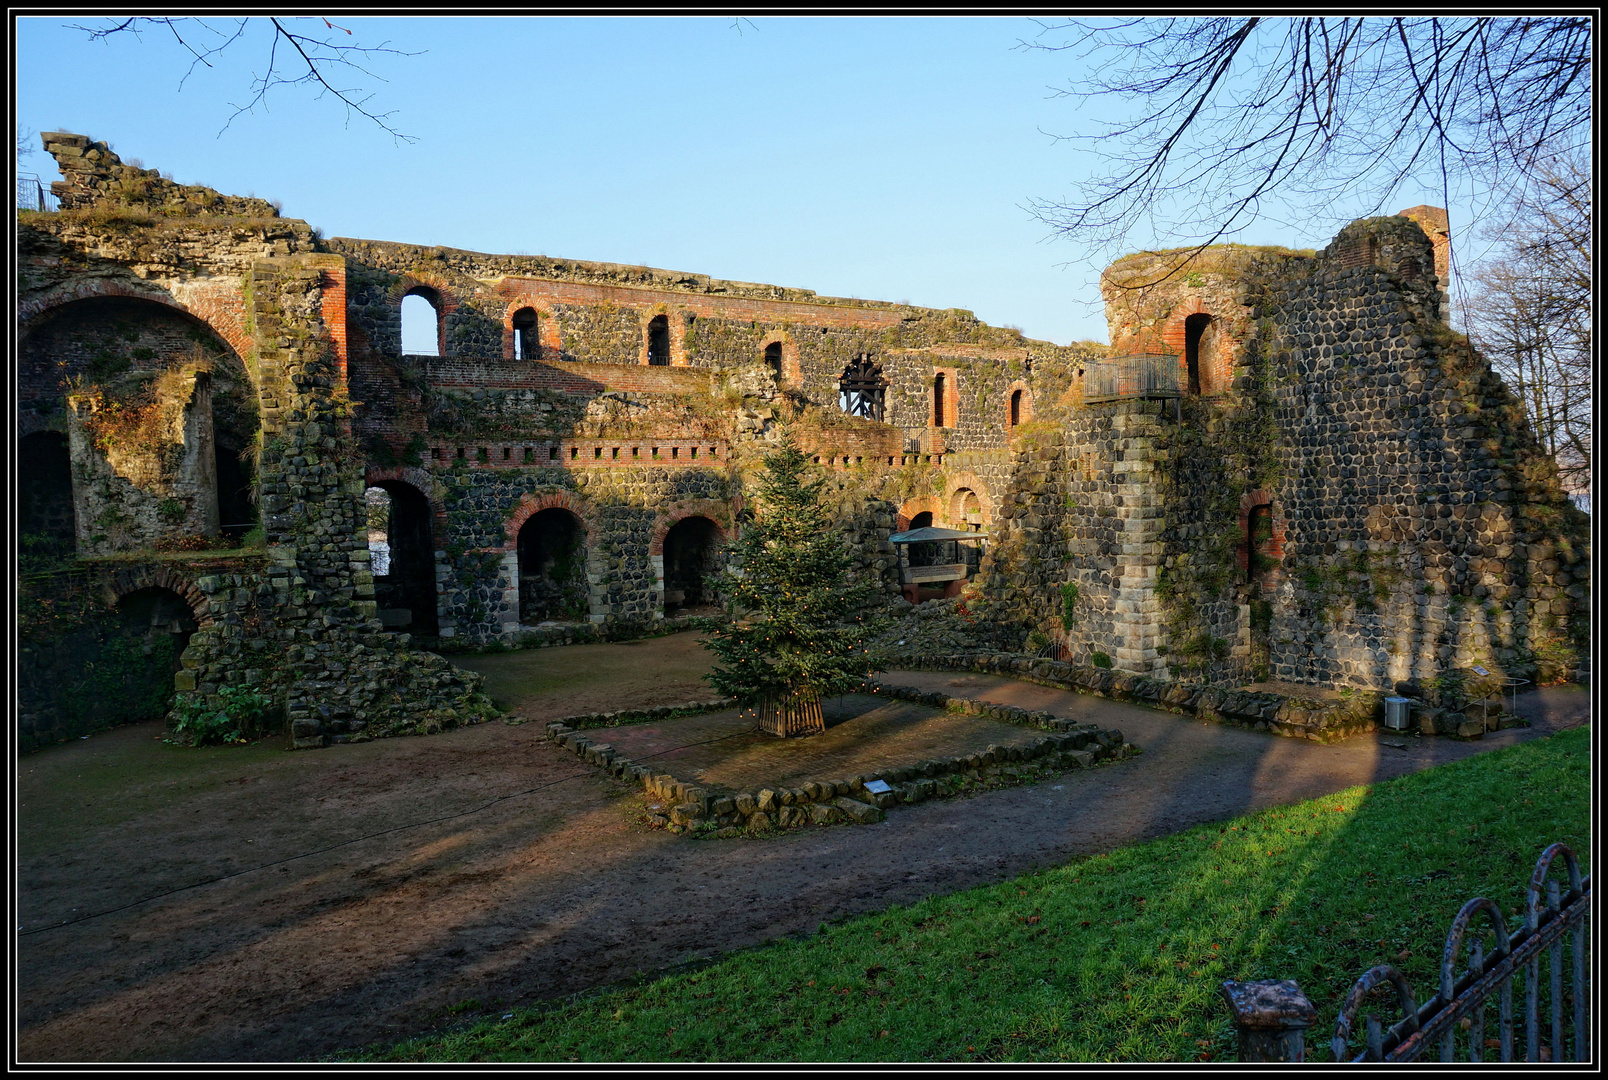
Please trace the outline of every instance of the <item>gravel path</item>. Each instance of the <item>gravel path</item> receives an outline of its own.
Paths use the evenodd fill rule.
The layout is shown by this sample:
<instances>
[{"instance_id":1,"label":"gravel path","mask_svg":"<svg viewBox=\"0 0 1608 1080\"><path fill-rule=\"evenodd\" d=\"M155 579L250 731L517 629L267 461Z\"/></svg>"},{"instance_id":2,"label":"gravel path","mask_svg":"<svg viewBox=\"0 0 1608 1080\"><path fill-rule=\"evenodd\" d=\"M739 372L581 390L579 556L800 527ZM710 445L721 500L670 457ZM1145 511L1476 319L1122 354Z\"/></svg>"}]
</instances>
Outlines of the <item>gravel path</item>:
<instances>
[{"instance_id":1,"label":"gravel path","mask_svg":"<svg viewBox=\"0 0 1608 1080\"><path fill-rule=\"evenodd\" d=\"M541 739L539 726L495 723L427 738L384 740L299 754L217 754L153 796L139 784L163 748L152 725L131 726L20 759L21 831L48 828L49 843L24 843L19 866L19 1056L22 1061L199 1060L282 1062L396 1038L814 928L822 922L966 888L1217 819L1428 767L1588 722L1587 693L1571 686L1521 697L1535 725L1473 742L1361 737L1330 747L1224 727L990 676L913 672L885 674L885 681L943 689L1115 726L1145 750L1140 757L1046 783L896 810L880 825L806 830L770 840L696 841L643 827L638 795ZM95 799L121 800L122 815L67 805L61 793L103 770ZM527 701L519 712L538 717L546 710Z\"/></svg>"}]
</instances>

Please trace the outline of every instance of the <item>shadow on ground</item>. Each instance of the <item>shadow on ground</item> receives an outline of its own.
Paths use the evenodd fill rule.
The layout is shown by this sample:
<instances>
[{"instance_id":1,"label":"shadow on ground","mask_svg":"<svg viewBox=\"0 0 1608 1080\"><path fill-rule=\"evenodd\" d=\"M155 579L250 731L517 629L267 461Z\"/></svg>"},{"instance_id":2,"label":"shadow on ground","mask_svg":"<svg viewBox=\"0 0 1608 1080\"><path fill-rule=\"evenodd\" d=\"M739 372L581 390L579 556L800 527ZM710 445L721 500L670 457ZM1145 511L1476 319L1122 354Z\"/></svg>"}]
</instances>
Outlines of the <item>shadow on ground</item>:
<instances>
[{"instance_id":1,"label":"shadow on ground","mask_svg":"<svg viewBox=\"0 0 1608 1080\"><path fill-rule=\"evenodd\" d=\"M493 723L431 737L386 740L294 754L258 747L196 752L162 745L153 724L122 728L19 760L19 1059L25 1061L200 1060L283 1062L402 1036L806 930L831 920L988 882L1186 827L1427 767L1587 722L1588 699L1574 687L1519 699L1536 723L1470 744L1427 739L1396 751L1371 735L1328 747L1233 729L999 678L890 672L886 681L939 688L964 677L965 694L1120 728L1145 754L1048 783L900 809L879 825L820 828L760 841L699 842L642 827L638 794L542 739L539 725ZM627 703L608 698L609 670L658 664L660 697L635 687L630 706L701 698L693 663L671 678L676 654L706 662L689 634L629 645L579 646L473 659L476 666L497 667L510 707L532 720Z\"/></svg>"}]
</instances>

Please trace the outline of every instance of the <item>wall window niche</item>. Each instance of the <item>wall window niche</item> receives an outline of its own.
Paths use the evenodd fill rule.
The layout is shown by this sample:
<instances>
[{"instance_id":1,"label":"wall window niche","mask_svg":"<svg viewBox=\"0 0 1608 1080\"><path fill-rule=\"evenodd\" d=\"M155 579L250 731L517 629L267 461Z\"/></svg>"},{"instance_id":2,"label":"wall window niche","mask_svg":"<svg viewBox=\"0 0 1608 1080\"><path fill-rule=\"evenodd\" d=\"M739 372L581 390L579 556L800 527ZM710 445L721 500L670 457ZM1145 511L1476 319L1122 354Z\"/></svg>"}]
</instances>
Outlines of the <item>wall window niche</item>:
<instances>
[{"instance_id":1,"label":"wall window niche","mask_svg":"<svg viewBox=\"0 0 1608 1080\"><path fill-rule=\"evenodd\" d=\"M519 360L534 361L540 359L538 313L532 308L526 307L516 312L510 321L513 334L514 359Z\"/></svg>"},{"instance_id":2,"label":"wall window niche","mask_svg":"<svg viewBox=\"0 0 1608 1080\"><path fill-rule=\"evenodd\" d=\"M435 290L421 286L409 291L402 299L400 307L401 329L401 350L404 355L441 356L444 337L441 298Z\"/></svg>"},{"instance_id":3,"label":"wall window niche","mask_svg":"<svg viewBox=\"0 0 1608 1080\"><path fill-rule=\"evenodd\" d=\"M655 366L666 366L670 364L670 338L667 316L662 314L653 317L648 324L648 364Z\"/></svg>"}]
</instances>

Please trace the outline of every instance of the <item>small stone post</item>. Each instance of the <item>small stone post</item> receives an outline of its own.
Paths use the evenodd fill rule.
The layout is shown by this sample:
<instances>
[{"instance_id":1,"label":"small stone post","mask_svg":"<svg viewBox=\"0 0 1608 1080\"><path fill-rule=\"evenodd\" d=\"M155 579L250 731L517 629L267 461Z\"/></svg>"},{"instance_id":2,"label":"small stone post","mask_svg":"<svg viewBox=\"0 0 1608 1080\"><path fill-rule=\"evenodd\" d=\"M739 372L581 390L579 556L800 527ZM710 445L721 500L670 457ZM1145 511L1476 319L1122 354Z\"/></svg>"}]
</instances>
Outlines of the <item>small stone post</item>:
<instances>
[{"instance_id":1,"label":"small stone post","mask_svg":"<svg viewBox=\"0 0 1608 1080\"><path fill-rule=\"evenodd\" d=\"M1294 980L1265 980L1242 982L1227 980L1219 988L1227 1002L1238 1033L1238 1060L1242 1062L1272 1062L1305 1063L1304 1031L1317 1019L1316 1011Z\"/></svg>"}]
</instances>

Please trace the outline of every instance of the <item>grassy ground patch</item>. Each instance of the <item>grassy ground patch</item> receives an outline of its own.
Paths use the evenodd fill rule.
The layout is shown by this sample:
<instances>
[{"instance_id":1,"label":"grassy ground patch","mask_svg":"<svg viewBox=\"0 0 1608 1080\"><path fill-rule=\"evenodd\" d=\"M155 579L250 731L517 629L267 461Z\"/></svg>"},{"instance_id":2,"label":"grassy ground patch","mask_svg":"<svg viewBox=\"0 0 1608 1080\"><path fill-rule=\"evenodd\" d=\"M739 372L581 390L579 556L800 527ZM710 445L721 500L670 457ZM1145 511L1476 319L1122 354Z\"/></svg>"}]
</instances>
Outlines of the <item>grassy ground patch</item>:
<instances>
[{"instance_id":1,"label":"grassy ground patch","mask_svg":"<svg viewBox=\"0 0 1608 1080\"><path fill-rule=\"evenodd\" d=\"M1522 911L1523 886L1543 846L1562 839L1585 858L1589 834L1589 729L1579 729L1383 783L1207 826L1005 882L830 926L805 940L787 940L730 956L704 969L592 994L455 1032L343 1055L342 1060L389 1061L1170 1061L1233 1060L1233 1032L1216 989L1223 979L1295 978L1320 1010L1308 1049L1320 1061L1342 997L1366 967L1389 959L1425 994L1432 990L1447 926L1465 899L1485 894L1509 912Z\"/></svg>"}]
</instances>

